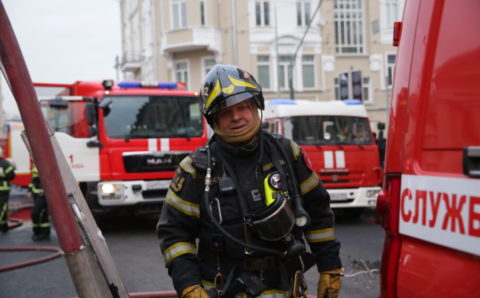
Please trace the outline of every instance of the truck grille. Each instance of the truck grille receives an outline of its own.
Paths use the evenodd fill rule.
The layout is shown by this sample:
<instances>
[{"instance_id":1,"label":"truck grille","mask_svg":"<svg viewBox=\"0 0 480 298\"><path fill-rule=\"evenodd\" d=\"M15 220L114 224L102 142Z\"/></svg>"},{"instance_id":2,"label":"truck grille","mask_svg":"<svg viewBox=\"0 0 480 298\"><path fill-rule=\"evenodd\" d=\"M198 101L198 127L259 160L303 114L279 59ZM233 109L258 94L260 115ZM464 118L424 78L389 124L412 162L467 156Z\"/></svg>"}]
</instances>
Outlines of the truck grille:
<instances>
[{"instance_id":1,"label":"truck grille","mask_svg":"<svg viewBox=\"0 0 480 298\"><path fill-rule=\"evenodd\" d=\"M144 199L160 199L165 198L166 195L168 190L166 189L163 189L159 190L150 190L142 191L142 195Z\"/></svg>"},{"instance_id":2,"label":"truck grille","mask_svg":"<svg viewBox=\"0 0 480 298\"><path fill-rule=\"evenodd\" d=\"M323 169L319 171L319 177L322 181L324 183L346 183L351 182L351 174L348 169L333 169L329 170Z\"/></svg>"},{"instance_id":3,"label":"truck grille","mask_svg":"<svg viewBox=\"0 0 480 298\"><path fill-rule=\"evenodd\" d=\"M123 156L124 165L127 173L149 172L170 171L175 171L177 166L183 158L190 154L189 152L174 153L170 152L168 153L128 153Z\"/></svg>"}]
</instances>

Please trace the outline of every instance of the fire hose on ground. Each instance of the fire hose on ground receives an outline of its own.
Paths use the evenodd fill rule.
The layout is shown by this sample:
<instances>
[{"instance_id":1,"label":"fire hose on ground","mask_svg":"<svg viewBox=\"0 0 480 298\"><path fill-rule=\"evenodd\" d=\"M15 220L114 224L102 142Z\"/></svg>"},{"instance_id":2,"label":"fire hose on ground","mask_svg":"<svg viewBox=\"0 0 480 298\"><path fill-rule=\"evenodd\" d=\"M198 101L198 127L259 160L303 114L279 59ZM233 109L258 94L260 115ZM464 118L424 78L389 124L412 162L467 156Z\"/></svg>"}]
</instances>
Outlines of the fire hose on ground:
<instances>
[{"instance_id":1,"label":"fire hose on ground","mask_svg":"<svg viewBox=\"0 0 480 298\"><path fill-rule=\"evenodd\" d=\"M49 246L23 246L19 247L0 247L0 252L7 252L30 251L50 251L55 252L49 255L35 259L2 267L0 267L0 272L4 272L7 271L21 268L34 265L48 261L57 258L61 256L63 252L59 247ZM9 227L10 229L18 227L22 225L23 221L20 219L13 218L9 218Z\"/></svg>"}]
</instances>

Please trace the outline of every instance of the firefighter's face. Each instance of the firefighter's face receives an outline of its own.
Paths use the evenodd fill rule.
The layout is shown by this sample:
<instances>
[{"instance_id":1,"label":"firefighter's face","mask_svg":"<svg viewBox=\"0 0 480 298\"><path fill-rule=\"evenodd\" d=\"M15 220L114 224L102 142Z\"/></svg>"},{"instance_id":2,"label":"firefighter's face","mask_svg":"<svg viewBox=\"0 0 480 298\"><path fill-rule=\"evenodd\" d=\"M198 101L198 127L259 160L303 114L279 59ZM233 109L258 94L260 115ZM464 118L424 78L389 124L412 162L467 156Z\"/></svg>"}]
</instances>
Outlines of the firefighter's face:
<instances>
[{"instance_id":1,"label":"firefighter's face","mask_svg":"<svg viewBox=\"0 0 480 298\"><path fill-rule=\"evenodd\" d=\"M217 127L226 133L238 133L244 130L247 126L251 125L254 121L253 110L254 112L253 104L251 100L247 100L237 104L224 108L217 112L215 116L216 123Z\"/></svg>"}]
</instances>

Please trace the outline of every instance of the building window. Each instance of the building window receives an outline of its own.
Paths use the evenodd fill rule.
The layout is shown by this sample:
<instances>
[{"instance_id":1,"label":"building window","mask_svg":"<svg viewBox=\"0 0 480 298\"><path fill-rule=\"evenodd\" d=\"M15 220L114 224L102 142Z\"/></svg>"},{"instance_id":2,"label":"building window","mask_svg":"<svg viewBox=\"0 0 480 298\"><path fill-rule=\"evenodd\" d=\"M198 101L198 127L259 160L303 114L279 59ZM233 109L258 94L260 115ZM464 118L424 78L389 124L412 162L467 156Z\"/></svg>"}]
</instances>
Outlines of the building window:
<instances>
[{"instance_id":1,"label":"building window","mask_svg":"<svg viewBox=\"0 0 480 298\"><path fill-rule=\"evenodd\" d=\"M370 90L371 90L370 82L370 78L368 77L363 77L363 85L362 83L363 91L363 102L366 103L371 103L372 101L371 94ZM340 95L340 90L339 79L335 77L334 82L334 99L337 100L341 100Z\"/></svg>"},{"instance_id":2,"label":"building window","mask_svg":"<svg viewBox=\"0 0 480 298\"><path fill-rule=\"evenodd\" d=\"M188 62L186 61L177 61L179 62L175 62L175 70L174 68L175 74L175 80L178 82L183 82L186 84L186 88L188 91Z\"/></svg>"},{"instance_id":3,"label":"building window","mask_svg":"<svg viewBox=\"0 0 480 298\"><path fill-rule=\"evenodd\" d=\"M392 36L393 32L393 26L394 22L400 21L402 16L403 6L403 0L380 0L381 24L381 36L382 42L387 42L391 43Z\"/></svg>"},{"instance_id":4,"label":"building window","mask_svg":"<svg viewBox=\"0 0 480 298\"><path fill-rule=\"evenodd\" d=\"M200 0L200 22L202 26L205 26L206 24L205 7L205 0Z\"/></svg>"},{"instance_id":5,"label":"building window","mask_svg":"<svg viewBox=\"0 0 480 298\"><path fill-rule=\"evenodd\" d=\"M363 0L335 0L334 8L335 14L335 31L336 53L339 54L364 54L364 22L363 17L364 13L363 6Z\"/></svg>"},{"instance_id":6,"label":"building window","mask_svg":"<svg viewBox=\"0 0 480 298\"><path fill-rule=\"evenodd\" d=\"M334 80L334 99L336 100L340 100L340 89L339 80L340 79L336 78Z\"/></svg>"},{"instance_id":7,"label":"building window","mask_svg":"<svg viewBox=\"0 0 480 298\"><path fill-rule=\"evenodd\" d=\"M216 61L214 57L207 57L209 58L205 58L203 61L204 75L207 75L209 71L213 68L216 63Z\"/></svg>"},{"instance_id":8,"label":"building window","mask_svg":"<svg viewBox=\"0 0 480 298\"><path fill-rule=\"evenodd\" d=\"M297 1L297 26L306 26L309 24L311 15L311 1L309 0L301 0Z\"/></svg>"},{"instance_id":9,"label":"building window","mask_svg":"<svg viewBox=\"0 0 480 298\"><path fill-rule=\"evenodd\" d=\"M258 78L259 82L263 89L269 89L271 88L270 83L270 59L268 55L260 55L258 56L257 57L257 66Z\"/></svg>"},{"instance_id":10,"label":"building window","mask_svg":"<svg viewBox=\"0 0 480 298\"><path fill-rule=\"evenodd\" d=\"M256 23L257 26L269 26L270 24L269 2L264 0L257 0L255 3Z\"/></svg>"},{"instance_id":11,"label":"building window","mask_svg":"<svg viewBox=\"0 0 480 298\"><path fill-rule=\"evenodd\" d=\"M372 101L370 90L371 90L370 83L370 78L368 77L363 77L363 85L362 83L363 91L363 102L367 103L371 103Z\"/></svg>"},{"instance_id":12,"label":"building window","mask_svg":"<svg viewBox=\"0 0 480 298\"><path fill-rule=\"evenodd\" d=\"M303 87L306 88L314 88L315 86L315 74L314 67L315 63L313 55L303 55L302 58L302 67Z\"/></svg>"},{"instance_id":13,"label":"building window","mask_svg":"<svg viewBox=\"0 0 480 298\"><path fill-rule=\"evenodd\" d=\"M291 63L292 61L292 57L290 56L279 56L278 71L278 86L282 89L286 89L290 87L289 85L289 81L291 78L291 73L292 67Z\"/></svg>"},{"instance_id":14,"label":"building window","mask_svg":"<svg viewBox=\"0 0 480 298\"><path fill-rule=\"evenodd\" d=\"M386 84L387 88L391 88L393 83L393 79L395 63L396 55L394 54L387 54L386 57Z\"/></svg>"},{"instance_id":15,"label":"building window","mask_svg":"<svg viewBox=\"0 0 480 298\"><path fill-rule=\"evenodd\" d=\"M185 28L187 25L187 15L186 0L172 0L172 7L173 11L172 12L173 24L173 28L176 29Z\"/></svg>"}]
</instances>

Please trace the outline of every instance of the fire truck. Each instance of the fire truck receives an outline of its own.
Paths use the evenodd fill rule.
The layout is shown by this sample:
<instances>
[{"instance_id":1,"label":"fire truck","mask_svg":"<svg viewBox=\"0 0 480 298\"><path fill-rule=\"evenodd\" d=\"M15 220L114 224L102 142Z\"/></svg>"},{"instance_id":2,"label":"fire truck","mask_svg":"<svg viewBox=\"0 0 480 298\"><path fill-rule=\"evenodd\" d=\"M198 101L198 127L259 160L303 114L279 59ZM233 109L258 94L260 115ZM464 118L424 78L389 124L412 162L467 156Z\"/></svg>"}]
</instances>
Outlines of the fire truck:
<instances>
[{"instance_id":1,"label":"fire truck","mask_svg":"<svg viewBox=\"0 0 480 298\"><path fill-rule=\"evenodd\" d=\"M374 208L380 188L382 172L379 159L378 148L374 140L366 110L361 102L353 100L316 102L304 100L276 99L267 102L264 114L264 127L267 131L285 136L296 142L307 155L313 170L317 173L330 195L332 208L341 209L350 217L359 216L366 207Z\"/></svg>"},{"instance_id":2,"label":"fire truck","mask_svg":"<svg viewBox=\"0 0 480 298\"><path fill-rule=\"evenodd\" d=\"M392 92L385 164L385 174L383 188L378 197L377 208L386 232L381 267L381 297L480 297L480 83L480 50L479 19L480 2L476 0L454 1L430 1L410 0L405 4L403 21L395 25L394 43L399 45Z\"/></svg>"},{"instance_id":3,"label":"fire truck","mask_svg":"<svg viewBox=\"0 0 480 298\"><path fill-rule=\"evenodd\" d=\"M100 82L78 81L72 84L58 84L34 83L44 117L52 129L70 167L88 203L93 214L109 212L156 212L162 204L177 166L183 158L207 142L207 133L206 124L200 112L198 94L184 90L184 84L167 82L150 84L132 81L120 82L107 80Z\"/></svg>"}]
</instances>

